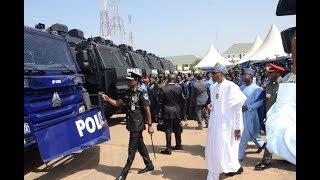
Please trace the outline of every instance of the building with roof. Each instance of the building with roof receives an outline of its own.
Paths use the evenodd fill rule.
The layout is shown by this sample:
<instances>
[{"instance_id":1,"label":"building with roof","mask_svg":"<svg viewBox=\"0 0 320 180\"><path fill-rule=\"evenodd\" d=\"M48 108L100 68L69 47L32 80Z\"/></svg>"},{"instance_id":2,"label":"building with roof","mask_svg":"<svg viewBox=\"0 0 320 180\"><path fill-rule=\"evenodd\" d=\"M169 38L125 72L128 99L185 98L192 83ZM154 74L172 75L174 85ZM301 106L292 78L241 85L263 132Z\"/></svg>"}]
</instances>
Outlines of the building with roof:
<instances>
[{"instance_id":1,"label":"building with roof","mask_svg":"<svg viewBox=\"0 0 320 180\"><path fill-rule=\"evenodd\" d=\"M177 71L185 72L189 72L190 71L190 67L192 63L198 59L200 59L193 55L181 55L179 56L174 56L164 57L167 59L171 61L176 67Z\"/></svg>"},{"instance_id":2,"label":"building with roof","mask_svg":"<svg viewBox=\"0 0 320 180\"><path fill-rule=\"evenodd\" d=\"M245 56L248 51L252 46L252 43L236 43L231 46L223 53L222 52L222 56L231 62L236 62L242 58L244 56Z\"/></svg>"}]
</instances>

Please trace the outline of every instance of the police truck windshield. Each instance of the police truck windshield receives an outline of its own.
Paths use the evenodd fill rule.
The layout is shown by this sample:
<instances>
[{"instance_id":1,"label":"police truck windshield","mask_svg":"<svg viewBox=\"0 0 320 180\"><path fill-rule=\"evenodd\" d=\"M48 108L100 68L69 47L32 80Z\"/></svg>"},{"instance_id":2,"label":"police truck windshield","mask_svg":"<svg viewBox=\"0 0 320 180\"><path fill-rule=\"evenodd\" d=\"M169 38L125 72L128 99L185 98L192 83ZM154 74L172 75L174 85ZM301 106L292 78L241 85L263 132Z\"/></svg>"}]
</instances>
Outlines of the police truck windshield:
<instances>
[{"instance_id":1,"label":"police truck windshield","mask_svg":"<svg viewBox=\"0 0 320 180\"><path fill-rule=\"evenodd\" d=\"M125 58L123 57L119 49L109 47L104 45L101 45L97 44L97 49L103 62L105 67L129 67L129 66L126 62Z\"/></svg>"},{"instance_id":2,"label":"police truck windshield","mask_svg":"<svg viewBox=\"0 0 320 180\"><path fill-rule=\"evenodd\" d=\"M161 65L160 61L153 57L149 57L150 62L153 67L153 69L162 69L162 65Z\"/></svg>"},{"instance_id":3,"label":"police truck windshield","mask_svg":"<svg viewBox=\"0 0 320 180\"><path fill-rule=\"evenodd\" d=\"M42 35L39 33L30 33L25 31L24 36L24 69L27 70L37 69L38 70L67 70L76 71L76 66L72 58L71 52L69 50L66 42L46 35Z\"/></svg>"},{"instance_id":4,"label":"police truck windshield","mask_svg":"<svg viewBox=\"0 0 320 180\"><path fill-rule=\"evenodd\" d=\"M130 54L132 55L132 57L138 68L145 68L149 69L149 67L147 63L143 57L142 55L135 53Z\"/></svg>"}]
</instances>

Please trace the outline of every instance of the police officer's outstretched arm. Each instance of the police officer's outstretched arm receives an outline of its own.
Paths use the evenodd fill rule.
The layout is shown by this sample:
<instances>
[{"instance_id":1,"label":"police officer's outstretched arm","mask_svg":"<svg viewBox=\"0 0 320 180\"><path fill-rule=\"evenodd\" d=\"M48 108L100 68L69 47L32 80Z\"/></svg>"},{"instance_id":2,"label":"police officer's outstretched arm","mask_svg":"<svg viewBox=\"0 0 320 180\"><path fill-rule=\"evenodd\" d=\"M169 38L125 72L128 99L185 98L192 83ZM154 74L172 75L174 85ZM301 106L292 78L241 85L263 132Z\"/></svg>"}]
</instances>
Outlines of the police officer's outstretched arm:
<instances>
[{"instance_id":1,"label":"police officer's outstretched arm","mask_svg":"<svg viewBox=\"0 0 320 180\"><path fill-rule=\"evenodd\" d=\"M104 94L100 93L102 94L100 94L103 100L107 102L108 102L113 106L119 107L119 106L123 105L124 101L121 99L115 100L109 97L108 95Z\"/></svg>"}]
</instances>

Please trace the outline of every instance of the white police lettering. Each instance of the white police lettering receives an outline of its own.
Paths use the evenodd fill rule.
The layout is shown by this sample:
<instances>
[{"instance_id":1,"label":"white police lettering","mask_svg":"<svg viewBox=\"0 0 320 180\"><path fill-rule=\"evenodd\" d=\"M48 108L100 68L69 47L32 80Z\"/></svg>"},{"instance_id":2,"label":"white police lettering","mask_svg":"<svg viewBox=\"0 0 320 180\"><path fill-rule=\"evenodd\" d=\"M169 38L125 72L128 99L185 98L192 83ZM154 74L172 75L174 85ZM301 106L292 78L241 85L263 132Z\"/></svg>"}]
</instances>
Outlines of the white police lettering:
<instances>
[{"instance_id":1,"label":"white police lettering","mask_svg":"<svg viewBox=\"0 0 320 180\"><path fill-rule=\"evenodd\" d=\"M52 80L52 84L60 84L61 82L61 80Z\"/></svg>"},{"instance_id":2,"label":"white police lettering","mask_svg":"<svg viewBox=\"0 0 320 180\"><path fill-rule=\"evenodd\" d=\"M105 122L104 121L101 112L99 112L92 117L87 117L85 120L85 121L81 119L76 121L75 122L80 138L84 136L83 130L85 129L90 133L94 133L97 129L100 130L103 126Z\"/></svg>"},{"instance_id":3,"label":"white police lettering","mask_svg":"<svg viewBox=\"0 0 320 180\"><path fill-rule=\"evenodd\" d=\"M93 118L92 117L88 117L85 122L86 126L86 130L87 129L89 133L93 133L96 129L96 125ZM89 122L91 124L91 128L89 124Z\"/></svg>"},{"instance_id":4,"label":"white police lettering","mask_svg":"<svg viewBox=\"0 0 320 180\"><path fill-rule=\"evenodd\" d=\"M81 138L83 135L83 131L85 128L85 122L83 120L79 120L75 122L79 135Z\"/></svg>"},{"instance_id":5,"label":"white police lettering","mask_svg":"<svg viewBox=\"0 0 320 180\"><path fill-rule=\"evenodd\" d=\"M131 68L133 69L127 69L127 74L130 75L131 73L132 72L136 74L141 74L141 69L135 68Z\"/></svg>"},{"instance_id":6,"label":"white police lettering","mask_svg":"<svg viewBox=\"0 0 320 180\"><path fill-rule=\"evenodd\" d=\"M101 112L99 110L98 115L98 119L101 125L103 126L105 124L105 120L104 122Z\"/></svg>"},{"instance_id":7,"label":"white police lettering","mask_svg":"<svg viewBox=\"0 0 320 180\"><path fill-rule=\"evenodd\" d=\"M94 119L98 129L101 129L102 127L101 123L100 123L97 115L94 115Z\"/></svg>"}]
</instances>

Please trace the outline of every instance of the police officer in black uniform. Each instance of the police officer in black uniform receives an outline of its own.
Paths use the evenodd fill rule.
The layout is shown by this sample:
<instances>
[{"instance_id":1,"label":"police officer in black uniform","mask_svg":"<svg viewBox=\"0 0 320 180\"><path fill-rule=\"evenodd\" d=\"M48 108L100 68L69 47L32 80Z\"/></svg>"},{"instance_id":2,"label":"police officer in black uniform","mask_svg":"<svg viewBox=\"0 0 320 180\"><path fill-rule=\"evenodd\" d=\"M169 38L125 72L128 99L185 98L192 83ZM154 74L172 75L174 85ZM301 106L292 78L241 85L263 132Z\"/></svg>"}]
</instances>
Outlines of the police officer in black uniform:
<instances>
[{"instance_id":1,"label":"police officer in black uniform","mask_svg":"<svg viewBox=\"0 0 320 180\"><path fill-rule=\"evenodd\" d=\"M147 148L143 140L142 131L146 129L145 124L145 118L147 119L148 125L148 131L151 135L154 131L152 127L152 123L150 109L150 103L148 93L142 89L138 89L137 85L141 78L141 75L135 73L131 73L130 76L126 77L129 81L128 85L129 89L124 95L124 96L117 100L112 99L108 96L104 94L101 94L103 100L109 102L111 105L119 107L119 106L124 105L127 111L126 116L126 130L130 131L130 135L128 153L128 157L127 162L120 176L115 179L117 180L121 180L125 179L129 171L134 159L137 149L143 159L146 167L138 172L139 174L154 170L153 162L150 159Z\"/></svg>"}]
</instances>

